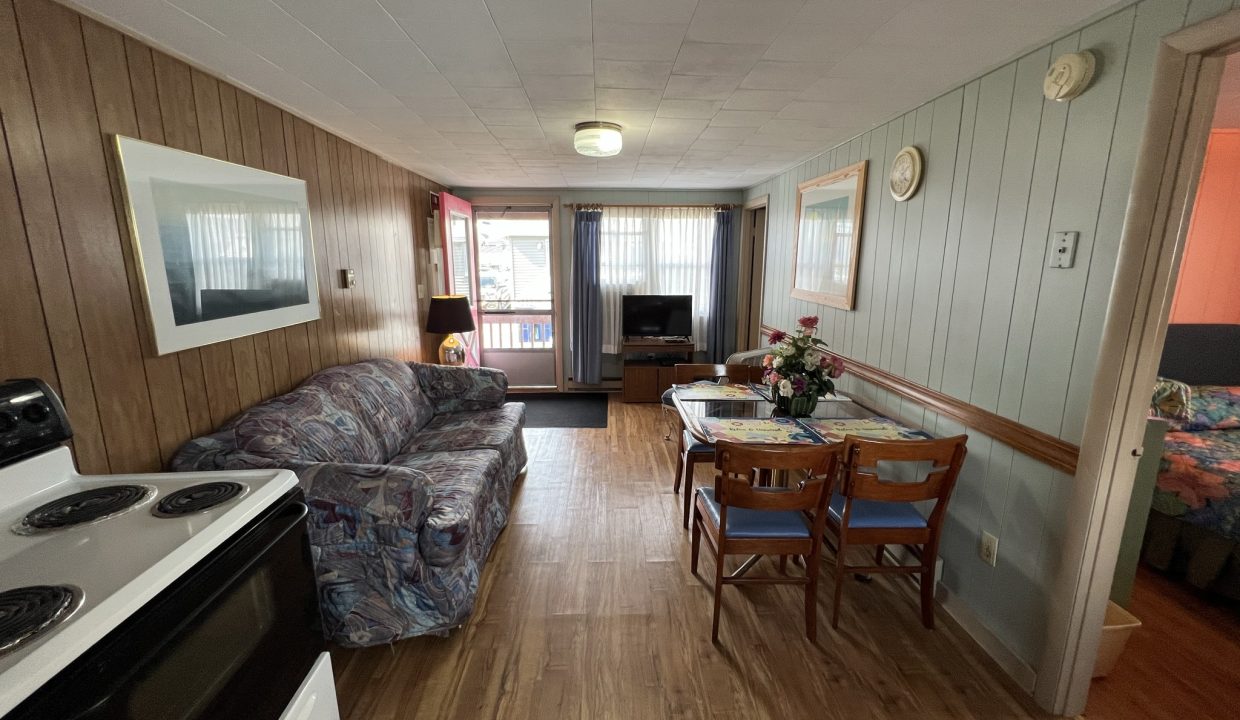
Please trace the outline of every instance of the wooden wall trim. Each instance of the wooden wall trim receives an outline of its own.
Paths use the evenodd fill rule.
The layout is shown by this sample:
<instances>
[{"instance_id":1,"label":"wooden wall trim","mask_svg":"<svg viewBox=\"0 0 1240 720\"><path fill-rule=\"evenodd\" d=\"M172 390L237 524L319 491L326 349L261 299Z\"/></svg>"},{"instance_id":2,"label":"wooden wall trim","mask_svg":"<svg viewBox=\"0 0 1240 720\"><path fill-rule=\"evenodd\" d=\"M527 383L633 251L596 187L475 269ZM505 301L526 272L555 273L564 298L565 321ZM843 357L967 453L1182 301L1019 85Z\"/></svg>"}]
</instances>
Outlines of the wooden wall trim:
<instances>
[{"instance_id":1,"label":"wooden wall trim","mask_svg":"<svg viewBox=\"0 0 1240 720\"><path fill-rule=\"evenodd\" d=\"M980 407L947 395L874 366L836 353L832 353L844 361L848 372L860 379L919 404L939 414L950 418L973 430L980 432L1034 459L1070 475L1075 473L1080 448L1068 442ZM765 324L761 326L763 336L768 336L775 329Z\"/></svg>"}]
</instances>

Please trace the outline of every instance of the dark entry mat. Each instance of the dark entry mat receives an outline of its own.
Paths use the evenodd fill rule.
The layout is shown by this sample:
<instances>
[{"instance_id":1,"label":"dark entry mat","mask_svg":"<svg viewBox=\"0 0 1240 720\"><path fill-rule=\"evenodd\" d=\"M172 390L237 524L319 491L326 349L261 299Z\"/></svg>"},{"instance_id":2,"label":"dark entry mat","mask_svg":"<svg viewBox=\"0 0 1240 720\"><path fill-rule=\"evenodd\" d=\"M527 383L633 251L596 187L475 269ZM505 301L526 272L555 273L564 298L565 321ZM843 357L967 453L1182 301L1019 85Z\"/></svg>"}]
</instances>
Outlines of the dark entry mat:
<instances>
[{"instance_id":1,"label":"dark entry mat","mask_svg":"<svg viewBox=\"0 0 1240 720\"><path fill-rule=\"evenodd\" d=\"M508 396L509 401L526 403L526 428L606 428L608 395L604 393L513 393Z\"/></svg>"}]
</instances>

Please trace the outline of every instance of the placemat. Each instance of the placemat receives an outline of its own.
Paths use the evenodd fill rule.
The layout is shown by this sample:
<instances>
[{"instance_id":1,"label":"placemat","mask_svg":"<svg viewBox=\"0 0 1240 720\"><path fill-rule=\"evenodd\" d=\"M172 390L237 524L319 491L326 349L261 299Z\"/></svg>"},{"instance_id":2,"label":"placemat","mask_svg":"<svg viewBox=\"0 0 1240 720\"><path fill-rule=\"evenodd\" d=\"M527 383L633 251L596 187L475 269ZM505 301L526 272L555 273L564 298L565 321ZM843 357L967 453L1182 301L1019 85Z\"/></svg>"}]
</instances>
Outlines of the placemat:
<instances>
[{"instance_id":1,"label":"placemat","mask_svg":"<svg viewBox=\"0 0 1240 720\"><path fill-rule=\"evenodd\" d=\"M842 442L845 436L851 435L875 439L893 439L914 440L933 439L928 433L906 427L888 418L874 417L870 418L835 419L817 418L803 419L798 422L828 443Z\"/></svg>"},{"instance_id":2,"label":"placemat","mask_svg":"<svg viewBox=\"0 0 1240 720\"><path fill-rule=\"evenodd\" d=\"M698 420L701 427L713 443L721 440L742 443L777 444L821 444L822 440L795 419L789 418L715 418L709 417Z\"/></svg>"},{"instance_id":3,"label":"placemat","mask_svg":"<svg viewBox=\"0 0 1240 720\"><path fill-rule=\"evenodd\" d=\"M693 400L697 401L708 400L755 401L765 400L763 396L747 385L735 384L696 384L692 385L674 385L676 395L683 400Z\"/></svg>"}]
</instances>

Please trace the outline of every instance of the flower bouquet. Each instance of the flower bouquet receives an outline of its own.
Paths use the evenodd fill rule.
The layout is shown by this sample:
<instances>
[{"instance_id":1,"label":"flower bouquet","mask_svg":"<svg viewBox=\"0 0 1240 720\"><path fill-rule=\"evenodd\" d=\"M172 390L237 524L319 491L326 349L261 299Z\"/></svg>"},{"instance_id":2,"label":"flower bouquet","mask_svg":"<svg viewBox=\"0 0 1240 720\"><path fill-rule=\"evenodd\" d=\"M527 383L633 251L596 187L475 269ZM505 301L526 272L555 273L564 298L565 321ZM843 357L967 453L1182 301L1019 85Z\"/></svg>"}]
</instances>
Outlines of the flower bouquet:
<instances>
[{"instance_id":1,"label":"flower bouquet","mask_svg":"<svg viewBox=\"0 0 1240 720\"><path fill-rule=\"evenodd\" d=\"M819 321L818 316L806 316L798 320L798 328L793 335L776 329L769 337L774 351L763 358L763 379L771 388L777 407L795 417L809 417L814 410L820 395L834 393L834 380L844 373L843 361L828 353L826 343L814 337Z\"/></svg>"}]
</instances>

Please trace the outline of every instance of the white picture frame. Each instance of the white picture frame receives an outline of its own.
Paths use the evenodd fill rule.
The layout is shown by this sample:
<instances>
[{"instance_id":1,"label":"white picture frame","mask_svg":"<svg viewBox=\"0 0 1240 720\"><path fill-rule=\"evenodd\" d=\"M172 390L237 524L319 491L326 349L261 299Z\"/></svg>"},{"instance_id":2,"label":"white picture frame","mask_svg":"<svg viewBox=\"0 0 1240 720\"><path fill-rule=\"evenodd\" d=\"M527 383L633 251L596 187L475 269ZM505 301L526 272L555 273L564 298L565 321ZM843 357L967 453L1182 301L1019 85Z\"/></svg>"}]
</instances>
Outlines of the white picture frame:
<instances>
[{"instance_id":1,"label":"white picture frame","mask_svg":"<svg viewBox=\"0 0 1240 720\"><path fill-rule=\"evenodd\" d=\"M320 319L321 315L307 192L305 181L118 135L114 137L136 263L157 356Z\"/></svg>"}]
</instances>

